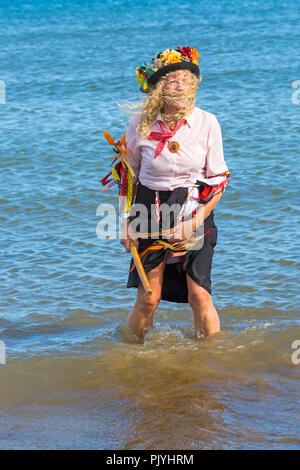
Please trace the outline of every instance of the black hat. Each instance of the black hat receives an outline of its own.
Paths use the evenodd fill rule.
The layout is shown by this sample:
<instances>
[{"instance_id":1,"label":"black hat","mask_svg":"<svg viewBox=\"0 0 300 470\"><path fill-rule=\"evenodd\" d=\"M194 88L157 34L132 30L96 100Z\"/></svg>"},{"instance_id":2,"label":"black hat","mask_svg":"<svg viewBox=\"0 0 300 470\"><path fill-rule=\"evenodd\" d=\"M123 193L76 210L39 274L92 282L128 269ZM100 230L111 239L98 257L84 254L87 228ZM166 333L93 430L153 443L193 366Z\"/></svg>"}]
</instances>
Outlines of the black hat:
<instances>
[{"instance_id":1,"label":"black hat","mask_svg":"<svg viewBox=\"0 0 300 470\"><path fill-rule=\"evenodd\" d=\"M197 60L200 54L194 47L179 47L176 49L168 49L156 55L151 61L149 65L142 65L136 69L137 79L141 86L140 90L147 93L149 85L151 88L159 81L161 77L168 73L178 70L188 70L193 73L198 77L200 77L199 65Z\"/></svg>"}]
</instances>

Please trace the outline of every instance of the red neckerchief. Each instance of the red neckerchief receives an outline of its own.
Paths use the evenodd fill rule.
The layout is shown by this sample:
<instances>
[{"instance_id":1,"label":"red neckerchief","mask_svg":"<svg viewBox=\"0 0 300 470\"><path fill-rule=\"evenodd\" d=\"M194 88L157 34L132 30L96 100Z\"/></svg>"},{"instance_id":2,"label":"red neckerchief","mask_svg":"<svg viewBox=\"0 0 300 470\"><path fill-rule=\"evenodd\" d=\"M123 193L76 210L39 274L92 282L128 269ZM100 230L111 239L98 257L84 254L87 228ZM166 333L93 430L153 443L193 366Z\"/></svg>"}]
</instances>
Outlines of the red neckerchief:
<instances>
[{"instance_id":1,"label":"red neckerchief","mask_svg":"<svg viewBox=\"0 0 300 470\"><path fill-rule=\"evenodd\" d=\"M158 122L162 130L162 132L151 132L148 137L148 140L154 140L159 141L159 142L156 149L154 158L156 158L162 151L166 144L168 139L174 136L178 129L184 125L185 125L187 120L183 119L175 126L174 130L171 131L168 127L164 122L159 120Z\"/></svg>"}]
</instances>

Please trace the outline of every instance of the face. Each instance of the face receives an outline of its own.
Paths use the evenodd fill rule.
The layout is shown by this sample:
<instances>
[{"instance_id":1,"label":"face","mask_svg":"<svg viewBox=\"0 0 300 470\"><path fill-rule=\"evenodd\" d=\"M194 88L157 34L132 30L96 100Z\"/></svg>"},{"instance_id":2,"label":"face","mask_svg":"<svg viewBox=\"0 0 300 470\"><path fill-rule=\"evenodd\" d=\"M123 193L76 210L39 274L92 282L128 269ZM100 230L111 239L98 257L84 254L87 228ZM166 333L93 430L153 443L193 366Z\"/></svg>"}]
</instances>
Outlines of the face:
<instances>
[{"instance_id":1,"label":"face","mask_svg":"<svg viewBox=\"0 0 300 470\"><path fill-rule=\"evenodd\" d=\"M178 89L183 91L188 85L189 83L189 75L187 71L185 70L179 70L168 74L165 84L165 88L172 90Z\"/></svg>"},{"instance_id":2,"label":"face","mask_svg":"<svg viewBox=\"0 0 300 470\"><path fill-rule=\"evenodd\" d=\"M164 88L167 93L174 94L175 100L171 99L166 99L166 104L168 105L172 104L172 108L173 107L177 109L181 109L186 106L185 101L181 98L176 99L176 92L184 92L189 85L190 84L190 80L188 71L184 70L178 70L167 75Z\"/></svg>"}]
</instances>

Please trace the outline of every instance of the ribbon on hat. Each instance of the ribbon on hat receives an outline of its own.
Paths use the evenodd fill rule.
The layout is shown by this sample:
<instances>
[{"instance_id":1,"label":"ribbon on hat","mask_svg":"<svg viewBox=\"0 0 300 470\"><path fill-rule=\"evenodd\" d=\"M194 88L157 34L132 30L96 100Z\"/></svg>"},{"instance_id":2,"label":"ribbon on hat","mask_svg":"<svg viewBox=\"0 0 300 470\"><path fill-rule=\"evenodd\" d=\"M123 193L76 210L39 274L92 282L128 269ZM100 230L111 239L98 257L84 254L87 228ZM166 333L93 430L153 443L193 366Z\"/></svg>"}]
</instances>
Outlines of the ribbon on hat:
<instances>
[{"instance_id":1,"label":"ribbon on hat","mask_svg":"<svg viewBox=\"0 0 300 470\"><path fill-rule=\"evenodd\" d=\"M159 141L159 142L156 149L154 158L156 158L162 151L166 144L168 139L173 137L179 129L181 127L186 124L186 121L187 120L183 119L175 126L174 130L171 131L168 127L164 122L159 120L158 122L161 128L162 132L156 132L154 131L149 134L148 139L148 140L152 140Z\"/></svg>"}]
</instances>

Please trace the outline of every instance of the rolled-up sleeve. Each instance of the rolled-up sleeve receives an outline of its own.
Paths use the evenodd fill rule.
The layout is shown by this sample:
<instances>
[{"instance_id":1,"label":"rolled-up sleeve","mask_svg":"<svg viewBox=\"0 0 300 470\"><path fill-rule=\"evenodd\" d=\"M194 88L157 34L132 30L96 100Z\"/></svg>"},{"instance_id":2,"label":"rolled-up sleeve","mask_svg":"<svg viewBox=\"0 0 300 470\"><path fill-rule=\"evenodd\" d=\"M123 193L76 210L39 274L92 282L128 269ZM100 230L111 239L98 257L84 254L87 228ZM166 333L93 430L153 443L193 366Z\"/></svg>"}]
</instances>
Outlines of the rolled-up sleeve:
<instances>
[{"instance_id":1,"label":"rolled-up sleeve","mask_svg":"<svg viewBox=\"0 0 300 470\"><path fill-rule=\"evenodd\" d=\"M139 174L141 163L141 155L139 143L140 142L140 138L138 134L136 129L138 121L137 117L133 116L127 124L126 139L126 149L128 153L128 160L132 167L137 178Z\"/></svg>"},{"instance_id":2,"label":"rolled-up sleeve","mask_svg":"<svg viewBox=\"0 0 300 470\"><path fill-rule=\"evenodd\" d=\"M210 130L208 136L208 149L206 159L206 177L211 177L217 175L226 171L229 171L224 159L223 146L221 129L217 119L213 114L212 116L210 126Z\"/></svg>"}]
</instances>

